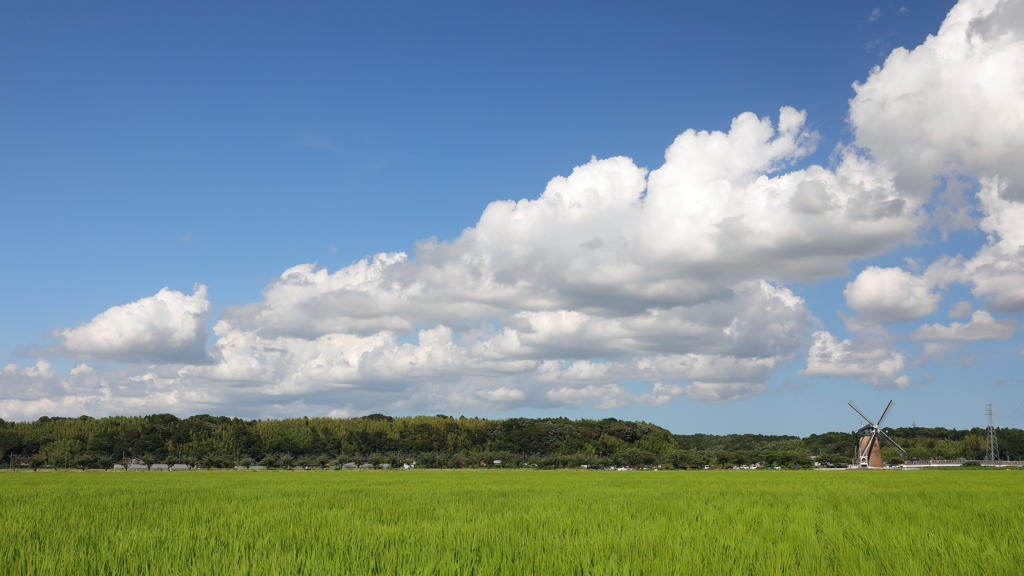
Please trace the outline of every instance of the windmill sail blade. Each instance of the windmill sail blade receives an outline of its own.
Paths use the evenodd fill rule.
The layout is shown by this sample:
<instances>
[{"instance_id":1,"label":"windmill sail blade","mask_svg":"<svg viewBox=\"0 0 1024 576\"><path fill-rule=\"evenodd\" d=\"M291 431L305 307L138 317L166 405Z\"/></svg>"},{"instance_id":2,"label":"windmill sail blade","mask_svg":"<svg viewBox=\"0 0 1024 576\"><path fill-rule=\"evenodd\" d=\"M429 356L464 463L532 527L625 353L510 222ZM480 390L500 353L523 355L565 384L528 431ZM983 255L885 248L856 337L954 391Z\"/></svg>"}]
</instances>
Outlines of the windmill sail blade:
<instances>
[{"instance_id":1,"label":"windmill sail blade","mask_svg":"<svg viewBox=\"0 0 1024 576\"><path fill-rule=\"evenodd\" d=\"M861 417L863 419L867 422L873 426L874 426L874 423L868 418L854 405L852 401L848 402L848 404L851 408L855 410Z\"/></svg>"},{"instance_id":2,"label":"windmill sail blade","mask_svg":"<svg viewBox=\"0 0 1024 576\"><path fill-rule=\"evenodd\" d=\"M903 449L884 432L880 430L877 432L889 443L900 452L901 456L906 459L907 452Z\"/></svg>"},{"instance_id":3,"label":"windmill sail blade","mask_svg":"<svg viewBox=\"0 0 1024 576\"><path fill-rule=\"evenodd\" d=\"M883 422L894 403L891 399L883 412L877 423L878 428L883 426Z\"/></svg>"}]
</instances>

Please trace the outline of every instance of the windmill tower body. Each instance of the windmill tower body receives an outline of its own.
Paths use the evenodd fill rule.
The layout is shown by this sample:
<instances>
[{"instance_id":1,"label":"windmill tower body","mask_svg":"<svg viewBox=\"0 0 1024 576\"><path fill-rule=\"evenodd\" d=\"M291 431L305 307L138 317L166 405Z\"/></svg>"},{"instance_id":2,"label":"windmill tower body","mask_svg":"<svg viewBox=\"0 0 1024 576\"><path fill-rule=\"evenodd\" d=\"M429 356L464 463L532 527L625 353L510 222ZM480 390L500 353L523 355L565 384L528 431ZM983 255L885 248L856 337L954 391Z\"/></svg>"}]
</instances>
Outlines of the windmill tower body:
<instances>
[{"instance_id":1,"label":"windmill tower body","mask_svg":"<svg viewBox=\"0 0 1024 576\"><path fill-rule=\"evenodd\" d=\"M865 427L859 431L858 442L857 460L858 466L862 467L881 468L885 466L881 456L880 444L872 434L872 429Z\"/></svg>"},{"instance_id":2,"label":"windmill tower body","mask_svg":"<svg viewBox=\"0 0 1024 576\"><path fill-rule=\"evenodd\" d=\"M891 400L876 424L862 413L852 402L847 403L868 423L858 430L858 442L855 466L862 468L884 468L884 463L881 456L881 441L885 440L892 446L905 458L907 453L897 444L881 429L881 425L893 404Z\"/></svg>"}]
</instances>

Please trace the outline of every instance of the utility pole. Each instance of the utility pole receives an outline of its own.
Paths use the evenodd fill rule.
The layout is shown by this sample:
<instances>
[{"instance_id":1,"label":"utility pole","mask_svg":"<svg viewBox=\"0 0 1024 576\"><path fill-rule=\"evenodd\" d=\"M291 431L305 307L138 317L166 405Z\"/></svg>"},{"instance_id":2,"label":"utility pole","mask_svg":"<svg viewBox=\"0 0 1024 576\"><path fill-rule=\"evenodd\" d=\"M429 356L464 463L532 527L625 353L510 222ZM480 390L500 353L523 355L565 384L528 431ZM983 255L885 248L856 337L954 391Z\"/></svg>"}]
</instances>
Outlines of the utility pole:
<instances>
[{"instance_id":1,"label":"utility pole","mask_svg":"<svg viewBox=\"0 0 1024 576\"><path fill-rule=\"evenodd\" d=\"M994 423L993 405L990 401L986 406L986 414L988 417L987 444L987 451L986 460L993 461L999 460L999 453Z\"/></svg>"}]
</instances>

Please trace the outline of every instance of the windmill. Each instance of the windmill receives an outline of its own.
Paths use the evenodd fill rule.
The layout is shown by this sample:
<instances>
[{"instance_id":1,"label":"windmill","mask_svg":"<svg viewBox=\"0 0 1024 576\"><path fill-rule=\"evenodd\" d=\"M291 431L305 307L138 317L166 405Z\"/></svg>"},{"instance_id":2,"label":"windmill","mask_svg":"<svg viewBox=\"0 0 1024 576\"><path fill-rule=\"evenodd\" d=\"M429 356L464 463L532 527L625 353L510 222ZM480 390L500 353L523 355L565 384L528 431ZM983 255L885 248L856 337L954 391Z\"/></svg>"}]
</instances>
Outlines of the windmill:
<instances>
[{"instance_id":1,"label":"windmill","mask_svg":"<svg viewBox=\"0 0 1024 576\"><path fill-rule=\"evenodd\" d=\"M879 441L880 437L896 448L904 459L907 453L887 435L881 428L882 423L894 403L891 399L876 424L872 422L851 401L847 404L860 415L868 423L857 431L859 437L858 441L856 461L858 466L862 468L882 468L884 465L881 457Z\"/></svg>"}]
</instances>

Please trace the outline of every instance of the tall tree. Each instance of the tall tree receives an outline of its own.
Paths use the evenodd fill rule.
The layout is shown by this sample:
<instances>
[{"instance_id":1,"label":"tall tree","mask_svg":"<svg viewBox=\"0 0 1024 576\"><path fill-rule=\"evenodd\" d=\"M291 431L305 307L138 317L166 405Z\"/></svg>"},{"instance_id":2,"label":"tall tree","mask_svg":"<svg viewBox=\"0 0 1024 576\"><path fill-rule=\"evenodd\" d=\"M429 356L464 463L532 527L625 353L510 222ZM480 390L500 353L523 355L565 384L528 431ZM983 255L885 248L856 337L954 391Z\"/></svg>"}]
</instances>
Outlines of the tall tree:
<instances>
[{"instance_id":1,"label":"tall tree","mask_svg":"<svg viewBox=\"0 0 1024 576\"><path fill-rule=\"evenodd\" d=\"M45 466L46 462L46 458L40 454L36 454L31 457L29 463L29 467L34 471L38 471L39 468Z\"/></svg>"}]
</instances>

